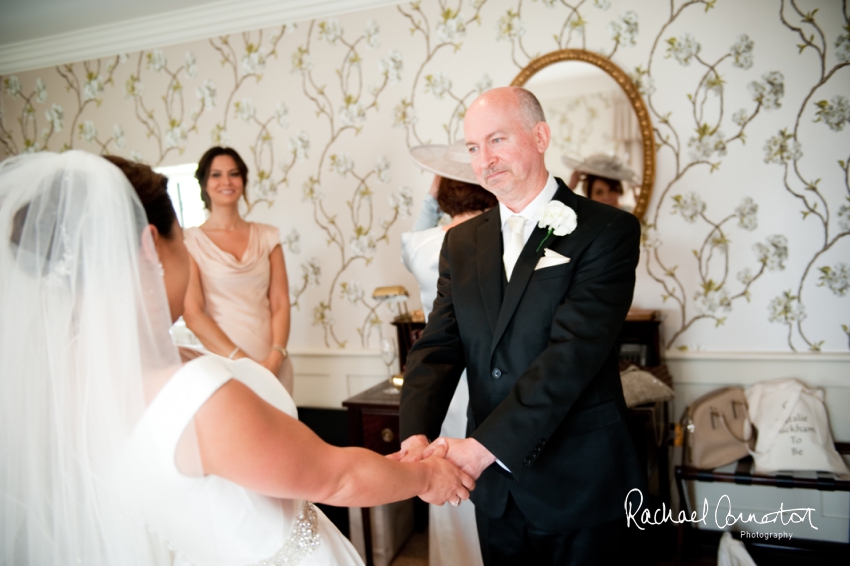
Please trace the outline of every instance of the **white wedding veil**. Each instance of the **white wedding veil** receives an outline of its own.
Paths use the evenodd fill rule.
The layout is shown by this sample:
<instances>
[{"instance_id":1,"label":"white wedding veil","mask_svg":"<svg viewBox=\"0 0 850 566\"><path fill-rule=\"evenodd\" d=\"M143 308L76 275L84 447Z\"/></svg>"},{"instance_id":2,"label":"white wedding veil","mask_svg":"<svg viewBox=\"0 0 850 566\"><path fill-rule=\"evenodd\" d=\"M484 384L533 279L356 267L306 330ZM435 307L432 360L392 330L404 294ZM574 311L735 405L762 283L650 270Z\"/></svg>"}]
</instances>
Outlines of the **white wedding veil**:
<instances>
[{"instance_id":1,"label":"white wedding veil","mask_svg":"<svg viewBox=\"0 0 850 566\"><path fill-rule=\"evenodd\" d=\"M10 158L0 164L0 465L0 565L39 564L146 565L171 563L170 554L125 504L115 473L116 463L145 407L151 381L163 381L179 367L179 357L168 333L171 320L163 280L144 209L129 182L119 169L102 158L78 150L60 154L44 153Z\"/></svg>"}]
</instances>

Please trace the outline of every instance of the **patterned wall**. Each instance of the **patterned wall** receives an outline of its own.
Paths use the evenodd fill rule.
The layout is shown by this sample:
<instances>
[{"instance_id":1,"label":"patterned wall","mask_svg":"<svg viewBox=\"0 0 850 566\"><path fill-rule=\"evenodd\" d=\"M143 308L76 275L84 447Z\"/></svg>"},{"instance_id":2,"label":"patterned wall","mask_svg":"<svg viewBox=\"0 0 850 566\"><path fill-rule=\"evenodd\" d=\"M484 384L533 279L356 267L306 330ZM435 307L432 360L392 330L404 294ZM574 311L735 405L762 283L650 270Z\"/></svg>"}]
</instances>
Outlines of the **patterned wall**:
<instances>
[{"instance_id":1,"label":"patterned wall","mask_svg":"<svg viewBox=\"0 0 850 566\"><path fill-rule=\"evenodd\" d=\"M414 292L416 283L399 262L399 233L409 229L431 179L410 162L406 149L423 142L445 143L461 137L463 112L480 91L509 82L533 57L560 48L583 48L605 55L631 75L644 95L655 126L658 155L657 181L645 224L635 306L664 310L667 347L725 351L847 351L849 338L850 242L850 11L845 1L763 0L426 0L322 19L0 77L0 156L71 148L123 155L157 166L194 162L211 143L233 145L252 168L247 218L281 227L294 306L292 348L375 348L393 313L370 298L374 287L401 283Z\"/></svg>"}]
</instances>

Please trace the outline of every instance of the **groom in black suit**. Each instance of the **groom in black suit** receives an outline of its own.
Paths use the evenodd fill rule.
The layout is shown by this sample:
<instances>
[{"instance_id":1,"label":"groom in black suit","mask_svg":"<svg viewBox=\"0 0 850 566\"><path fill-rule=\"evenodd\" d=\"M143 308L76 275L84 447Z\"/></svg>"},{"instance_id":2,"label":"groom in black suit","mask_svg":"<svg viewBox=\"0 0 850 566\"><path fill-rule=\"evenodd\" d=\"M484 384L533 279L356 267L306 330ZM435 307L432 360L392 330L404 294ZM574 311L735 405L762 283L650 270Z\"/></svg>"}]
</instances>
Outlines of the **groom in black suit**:
<instances>
[{"instance_id":1,"label":"groom in black suit","mask_svg":"<svg viewBox=\"0 0 850 566\"><path fill-rule=\"evenodd\" d=\"M429 454L429 440L437 436L463 368L467 369L470 394L467 439L437 439L449 445L447 457L478 481L472 494L484 562L489 566L513 564L609 564L625 523L624 501L630 489L643 486L645 480L628 431L615 342L632 300L639 253L640 222L631 214L578 196L545 169L544 156L551 133L535 96L522 88L510 87L487 91L470 106L464 120L465 138L477 180L500 200L499 206L448 231L441 251L438 293L426 330L409 352L400 409L402 448L399 457L410 462ZM557 236L535 222L545 212L556 215Z\"/></svg>"}]
</instances>

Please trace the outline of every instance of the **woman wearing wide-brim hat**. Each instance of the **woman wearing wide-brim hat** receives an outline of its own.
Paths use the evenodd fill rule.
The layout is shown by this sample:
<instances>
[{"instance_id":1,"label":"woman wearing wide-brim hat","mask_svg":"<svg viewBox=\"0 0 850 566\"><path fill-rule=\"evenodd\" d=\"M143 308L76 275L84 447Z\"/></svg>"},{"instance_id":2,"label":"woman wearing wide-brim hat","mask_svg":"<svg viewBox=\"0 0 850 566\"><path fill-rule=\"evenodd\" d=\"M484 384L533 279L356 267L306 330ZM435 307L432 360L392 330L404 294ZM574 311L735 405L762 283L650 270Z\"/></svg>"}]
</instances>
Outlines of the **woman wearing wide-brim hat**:
<instances>
[{"instance_id":1,"label":"woman wearing wide-brim hat","mask_svg":"<svg viewBox=\"0 0 850 566\"><path fill-rule=\"evenodd\" d=\"M446 231L498 204L495 196L478 185L464 141L460 140L450 145L425 145L412 148L410 153L415 162L425 170L436 174L424 199L421 212L411 231L402 234L402 261L419 283L423 308L426 318L431 312L437 293L439 255ZM445 566L461 564L475 566L482 564L473 504L465 500L457 507L431 505L429 511L429 566ZM464 370L442 426L440 436L458 438L466 437L466 414L469 398L467 379ZM438 225L443 214L450 216L452 221L442 226Z\"/></svg>"},{"instance_id":2,"label":"woman wearing wide-brim hat","mask_svg":"<svg viewBox=\"0 0 850 566\"><path fill-rule=\"evenodd\" d=\"M587 198L620 208L620 198L624 193L623 182L634 184L640 184L636 174L619 159L615 156L600 153L592 155L583 160L566 156L562 156L562 161L574 170L570 185L575 191L580 184L584 193Z\"/></svg>"}]
</instances>

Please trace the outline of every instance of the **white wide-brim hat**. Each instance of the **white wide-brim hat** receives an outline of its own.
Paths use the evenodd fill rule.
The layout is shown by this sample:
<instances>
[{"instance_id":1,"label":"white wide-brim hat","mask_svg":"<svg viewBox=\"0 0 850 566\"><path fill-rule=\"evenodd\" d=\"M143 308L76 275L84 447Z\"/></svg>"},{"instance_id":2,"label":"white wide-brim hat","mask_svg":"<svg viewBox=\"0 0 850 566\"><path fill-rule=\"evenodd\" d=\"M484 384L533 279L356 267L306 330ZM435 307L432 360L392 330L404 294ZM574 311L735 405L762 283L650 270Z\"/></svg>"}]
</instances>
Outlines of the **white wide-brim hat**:
<instances>
[{"instance_id":1,"label":"white wide-brim hat","mask_svg":"<svg viewBox=\"0 0 850 566\"><path fill-rule=\"evenodd\" d=\"M467 150L464 140L459 140L449 145L423 145L410 148L410 155L417 164L424 169L442 177L473 184L479 184L471 166L471 159Z\"/></svg>"},{"instance_id":2,"label":"white wide-brim hat","mask_svg":"<svg viewBox=\"0 0 850 566\"><path fill-rule=\"evenodd\" d=\"M566 155L562 156L563 163L581 173L588 174L615 180L624 181L634 184L640 184L639 179L635 172L624 164L620 159L615 156L600 153L592 155L583 160L571 157Z\"/></svg>"}]
</instances>

